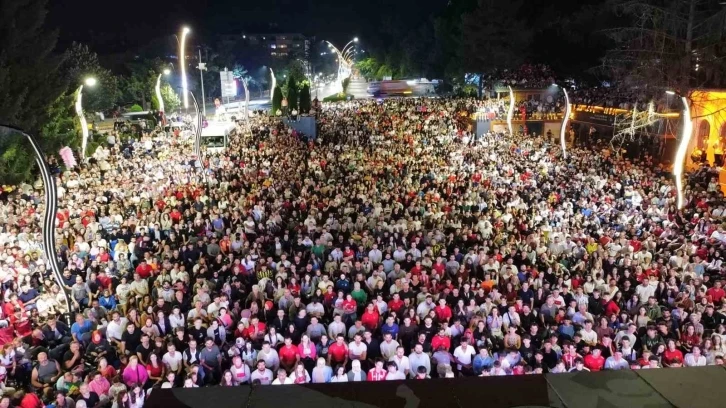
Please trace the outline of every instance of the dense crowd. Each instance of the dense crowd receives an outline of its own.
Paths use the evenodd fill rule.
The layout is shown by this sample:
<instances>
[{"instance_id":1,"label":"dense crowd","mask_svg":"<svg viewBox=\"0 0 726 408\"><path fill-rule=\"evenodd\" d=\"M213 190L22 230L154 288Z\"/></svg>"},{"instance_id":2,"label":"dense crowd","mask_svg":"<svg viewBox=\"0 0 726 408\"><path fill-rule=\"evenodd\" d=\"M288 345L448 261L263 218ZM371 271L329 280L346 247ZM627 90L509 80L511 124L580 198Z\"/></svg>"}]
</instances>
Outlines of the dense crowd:
<instances>
[{"instance_id":1,"label":"dense crowd","mask_svg":"<svg viewBox=\"0 0 726 408\"><path fill-rule=\"evenodd\" d=\"M517 89L542 89L550 87L555 81L556 77L553 70L549 66L542 64L525 64L515 70L510 70L506 69L500 70L496 70L486 76L485 81L495 86L510 86Z\"/></svg>"},{"instance_id":2,"label":"dense crowd","mask_svg":"<svg viewBox=\"0 0 726 408\"><path fill-rule=\"evenodd\" d=\"M475 140L469 136L468 104L463 100L406 98L324 104L318 113L319 133L315 142L303 140L275 118L255 117L249 129L241 125L224 153L192 157L188 140L154 132L133 143L113 138L85 165L59 172L58 248L64 287L56 285L40 252L42 195L36 186L22 186L3 194L0 204L0 279L3 283L2 325L7 336L0 353L0 407L140 407L155 388L396 380L472 376L490 376L710 365L723 364L726 347L723 258L725 241L723 196L713 178L689 186L685 210L676 210L673 178L648 156L636 162L602 154L588 147L575 147L563 162L557 147L530 135L489 134ZM68 311L63 292L71 295Z\"/></svg>"},{"instance_id":3,"label":"dense crowd","mask_svg":"<svg viewBox=\"0 0 726 408\"><path fill-rule=\"evenodd\" d=\"M582 87L572 91L570 97L573 104L580 105L586 110L590 110L594 107L613 108L631 110L637 102L641 109L645 109L650 98L633 89L624 89L620 87L606 87Z\"/></svg>"},{"instance_id":4,"label":"dense crowd","mask_svg":"<svg viewBox=\"0 0 726 408\"><path fill-rule=\"evenodd\" d=\"M565 105L563 95L555 93L544 93L535 98L531 98L519 101L515 105L512 117L515 120L561 120ZM489 120L507 120L509 105L509 97L506 98L477 100L473 98L469 103L469 110L482 118Z\"/></svg>"}]
</instances>

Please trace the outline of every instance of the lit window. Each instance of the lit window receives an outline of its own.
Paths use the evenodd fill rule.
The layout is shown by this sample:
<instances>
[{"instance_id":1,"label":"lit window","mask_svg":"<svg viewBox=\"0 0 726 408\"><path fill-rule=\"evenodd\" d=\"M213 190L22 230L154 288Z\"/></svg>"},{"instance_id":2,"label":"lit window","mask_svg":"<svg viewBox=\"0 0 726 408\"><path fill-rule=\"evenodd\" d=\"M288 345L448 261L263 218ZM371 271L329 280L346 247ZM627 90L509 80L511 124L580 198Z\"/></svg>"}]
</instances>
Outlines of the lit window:
<instances>
[{"instance_id":1,"label":"lit window","mask_svg":"<svg viewBox=\"0 0 726 408\"><path fill-rule=\"evenodd\" d=\"M269 46L273 49L277 48L276 47L276 44L272 44Z\"/></svg>"},{"instance_id":2,"label":"lit window","mask_svg":"<svg viewBox=\"0 0 726 408\"><path fill-rule=\"evenodd\" d=\"M281 48L285 48L288 47L284 44L282 44L278 47Z\"/></svg>"},{"instance_id":3,"label":"lit window","mask_svg":"<svg viewBox=\"0 0 726 408\"><path fill-rule=\"evenodd\" d=\"M271 56L275 56L278 54L275 52L271 52Z\"/></svg>"}]
</instances>

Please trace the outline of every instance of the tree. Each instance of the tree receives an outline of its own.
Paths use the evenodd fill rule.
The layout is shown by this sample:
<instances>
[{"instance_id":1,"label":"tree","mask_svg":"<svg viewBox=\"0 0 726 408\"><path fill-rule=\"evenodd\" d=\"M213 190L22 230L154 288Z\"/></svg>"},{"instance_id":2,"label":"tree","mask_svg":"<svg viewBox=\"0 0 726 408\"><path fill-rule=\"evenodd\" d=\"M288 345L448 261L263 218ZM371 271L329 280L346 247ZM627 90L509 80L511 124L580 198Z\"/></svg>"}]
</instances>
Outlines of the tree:
<instances>
[{"instance_id":1,"label":"tree","mask_svg":"<svg viewBox=\"0 0 726 408\"><path fill-rule=\"evenodd\" d=\"M83 98L83 107L86 112L103 112L111 110L117 106L117 103L120 98L118 79L111 71L101 67L96 53L92 52L87 46L74 42L66 52L66 58L62 70L69 82L71 90L75 91L79 85L83 84L85 79L89 77L94 77L97 81L97 85L92 88L84 87Z\"/></svg>"},{"instance_id":2,"label":"tree","mask_svg":"<svg viewBox=\"0 0 726 408\"><path fill-rule=\"evenodd\" d=\"M500 69L517 69L527 60L533 33L525 20L519 17L523 7L523 0L511 0L504 2L496 0L479 0L476 9L463 15L463 38L464 64L468 72L485 73Z\"/></svg>"},{"instance_id":3,"label":"tree","mask_svg":"<svg viewBox=\"0 0 726 408\"><path fill-rule=\"evenodd\" d=\"M375 78L380 65L379 61L374 57L368 57L364 59L359 61L355 65L358 70L363 77L368 78Z\"/></svg>"},{"instance_id":4,"label":"tree","mask_svg":"<svg viewBox=\"0 0 726 408\"><path fill-rule=\"evenodd\" d=\"M606 31L616 44L603 58L600 70L608 74L624 86L652 96L661 94L665 89L676 89L685 95L694 87L722 87L726 85L726 39L723 33L726 19L726 9L713 1L701 0L614 0L612 4L617 12L627 17L627 24Z\"/></svg>"},{"instance_id":5,"label":"tree","mask_svg":"<svg viewBox=\"0 0 726 408\"><path fill-rule=\"evenodd\" d=\"M47 0L16 0L0 2L0 122L20 127L29 132L37 134L49 116L48 107L66 90L67 82L57 74L64 59L64 55L54 55L58 35L56 31L49 31L44 26Z\"/></svg>"},{"instance_id":6,"label":"tree","mask_svg":"<svg viewBox=\"0 0 726 408\"><path fill-rule=\"evenodd\" d=\"M297 83L301 82L306 79L305 71L305 67L300 59L298 59L293 61L289 64L288 69L287 75L291 78Z\"/></svg>"},{"instance_id":7,"label":"tree","mask_svg":"<svg viewBox=\"0 0 726 408\"><path fill-rule=\"evenodd\" d=\"M297 110L299 106L298 91L298 85L296 80L293 76L289 76L287 83L287 95L288 107L290 111Z\"/></svg>"},{"instance_id":8,"label":"tree","mask_svg":"<svg viewBox=\"0 0 726 408\"><path fill-rule=\"evenodd\" d=\"M59 99L68 86L64 78L58 74L64 57L53 53L56 46L57 32L48 30L44 26L47 0L16 0L0 2L0 123L15 126L39 137L40 143L47 153L52 154L57 143L50 143L53 137L62 135L42 132L44 127L58 112L60 104ZM2 183L14 184L31 179L36 166L35 158L26 140L21 137L1 137L0 142L0 179Z\"/></svg>"},{"instance_id":9,"label":"tree","mask_svg":"<svg viewBox=\"0 0 726 408\"><path fill-rule=\"evenodd\" d=\"M126 106L139 103L145 110L150 108L149 101L155 100L155 88L157 80L164 69L168 69L168 64L163 61L159 58L135 58L124 64L124 68L125 74L119 78L120 104ZM158 102L154 107L158 108Z\"/></svg>"},{"instance_id":10,"label":"tree","mask_svg":"<svg viewBox=\"0 0 726 408\"><path fill-rule=\"evenodd\" d=\"M311 99L310 87L307 81L305 81L302 86L300 93L300 113L306 113L310 112L312 104Z\"/></svg>"},{"instance_id":11,"label":"tree","mask_svg":"<svg viewBox=\"0 0 726 408\"><path fill-rule=\"evenodd\" d=\"M168 113L174 112L179 109L181 105L181 101L178 95L174 91L170 84L164 84L160 86L160 91L164 104L165 112ZM155 110L159 110L159 105L155 94L152 98L152 104Z\"/></svg>"},{"instance_id":12,"label":"tree","mask_svg":"<svg viewBox=\"0 0 726 408\"><path fill-rule=\"evenodd\" d=\"M280 109L281 111L282 103L282 99L283 99L281 87L280 86L276 86L273 91L272 106L272 115L275 115Z\"/></svg>"},{"instance_id":13,"label":"tree","mask_svg":"<svg viewBox=\"0 0 726 408\"><path fill-rule=\"evenodd\" d=\"M248 88L248 92L252 92L251 91L252 86L257 87L261 90L261 86L260 81L251 75L249 73L245 67L240 64L235 64L233 70L233 74L234 78L241 80L246 80Z\"/></svg>"},{"instance_id":14,"label":"tree","mask_svg":"<svg viewBox=\"0 0 726 408\"><path fill-rule=\"evenodd\" d=\"M351 78L349 77L347 77L343 79L342 83L343 93L347 93L348 88L350 84Z\"/></svg>"}]
</instances>

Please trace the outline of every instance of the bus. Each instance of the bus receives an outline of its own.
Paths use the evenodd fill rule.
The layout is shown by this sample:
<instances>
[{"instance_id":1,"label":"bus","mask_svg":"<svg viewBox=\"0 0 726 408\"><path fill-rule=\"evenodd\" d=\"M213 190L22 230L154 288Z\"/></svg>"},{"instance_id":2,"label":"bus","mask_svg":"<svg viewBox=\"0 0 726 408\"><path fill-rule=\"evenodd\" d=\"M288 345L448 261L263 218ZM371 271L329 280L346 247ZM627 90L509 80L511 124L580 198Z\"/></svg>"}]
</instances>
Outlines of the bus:
<instances>
[{"instance_id":1,"label":"bus","mask_svg":"<svg viewBox=\"0 0 726 408\"><path fill-rule=\"evenodd\" d=\"M230 136L234 133L236 127L234 122L209 122L207 126L202 129L200 143L203 150L212 153L218 153L224 151L228 145Z\"/></svg>"},{"instance_id":2,"label":"bus","mask_svg":"<svg viewBox=\"0 0 726 408\"><path fill-rule=\"evenodd\" d=\"M400 96L411 95L413 92L412 87L404 80L385 80L383 81L370 82L367 89L367 92L375 97L388 96Z\"/></svg>"},{"instance_id":3,"label":"bus","mask_svg":"<svg viewBox=\"0 0 726 408\"><path fill-rule=\"evenodd\" d=\"M425 79L416 79L412 80L386 80L373 82L369 83L367 90L368 93L375 97L394 96L429 96L435 94L435 83Z\"/></svg>"}]
</instances>

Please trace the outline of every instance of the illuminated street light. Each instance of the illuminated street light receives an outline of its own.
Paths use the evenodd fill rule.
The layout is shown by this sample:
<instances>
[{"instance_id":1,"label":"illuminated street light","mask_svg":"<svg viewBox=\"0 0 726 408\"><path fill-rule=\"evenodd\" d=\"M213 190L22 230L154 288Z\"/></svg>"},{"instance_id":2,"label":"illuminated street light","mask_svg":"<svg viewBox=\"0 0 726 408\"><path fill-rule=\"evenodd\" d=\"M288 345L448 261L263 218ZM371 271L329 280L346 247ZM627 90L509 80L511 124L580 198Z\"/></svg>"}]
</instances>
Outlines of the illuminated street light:
<instances>
[{"instance_id":1,"label":"illuminated street light","mask_svg":"<svg viewBox=\"0 0 726 408\"><path fill-rule=\"evenodd\" d=\"M276 85L276 78L273 70L270 67L270 71L272 79L270 93L270 101L272 102Z\"/></svg>"},{"instance_id":2,"label":"illuminated street light","mask_svg":"<svg viewBox=\"0 0 726 408\"><path fill-rule=\"evenodd\" d=\"M560 136L560 140L563 159L567 159L566 146L566 136L567 126L571 112L571 107L568 95L564 87L559 87L557 84L553 83L553 86L561 88L564 94L565 98L566 108L561 127Z\"/></svg>"},{"instance_id":3,"label":"illuminated street light","mask_svg":"<svg viewBox=\"0 0 726 408\"><path fill-rule=\"evenodd\" d=\"M183 95L184 108L188 109L189 105L188 94L188 84L186 75L185 48L186 37L190 30L188 27L183 27L182 32L179 51L179 61L180 65Z\"/></svg>"},{"instance_id":4,"label":"illuminated street light","mask_svg":"<svg viewBox=\"0 0 726 408\"><path fill-rule=\"evenodd\" d=\"M64 287L64 282L60 266L58 260L59 258L56 249L56 240L55 236L56 230L56 219L58 202L57 186L52 172L48 164L45 160L46 155L42 150L39 141L33 136L19 129L8 126L0 126L0 135L3 139L7 136L19 133L29 141L35 156L36 162L39 168L43 186L45 202L41 232L43 245L42 250L45 256L46 264L52 275L59 287L65 303L66 310L71 311L71 303L68 292ZM64 319L67 324L70 324L70 313L66 313Z\"/></svg>"},{"instance_id":5,"label":"illuminated street light","mask_svg":"<svg viewBox=\"0 0 726 408\"><path fill-rule=\"evenodd\" d=\"M674 160L673 170L673 174L675 178L677 191L677 208L682 209L684 205L683 182L683 177L685 158L692 134L692 128L693 126L688 99L673 91L665 91L669 95L680 95L683 106L683 112L682 114L683 122L681 138Z\"/></svg>"},{"instance_id":6,"label":"illuminated street light","mask_svg":"<svg viewBox=\"0 0 726 408\"><path fill-rule=\"evenodd\" d=\"M171 71L167 68L162 71L162 74L159 74L156 83L155 88L155 92L159 105L159 111L163 113L165 110L163 99L160 90L160 82L163 74L164 75L169 75Z\"/></svg>"},{"instance_id":7,"label":"illuminated street light","mask_svg":"<svg viewBox=\"0 0 726 408\"><path fill-rule=\"evenodd\" d=\"M514 111L514 94L512 89L511 86L508 86L509 90L510 100L507 117L507 122L510 135L511 136L513 136L513 129L512 122Z\"/></svg>"},{"instance_id":8,"label":"illuminated street light","mask_svg":"<svg viewBox=\"0 0 726 408\"><path fill-rule=\"evenodd\" d=\"M83 111L82 104L82 91L84 86L82 83L77 90L77 97L75 107L75 109L80 121L82 135L81 158L82 160L85 159L85 156L89 133L88 128L87 122ZM91 87L95 86L97 82L96 78L90 77L84 80L85 85Z\"/></svg>"}]
</instances>

